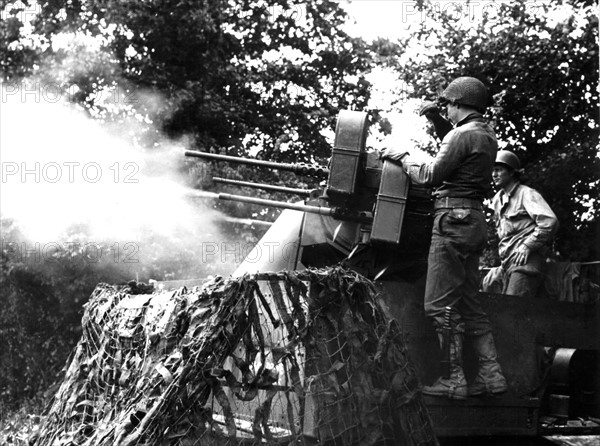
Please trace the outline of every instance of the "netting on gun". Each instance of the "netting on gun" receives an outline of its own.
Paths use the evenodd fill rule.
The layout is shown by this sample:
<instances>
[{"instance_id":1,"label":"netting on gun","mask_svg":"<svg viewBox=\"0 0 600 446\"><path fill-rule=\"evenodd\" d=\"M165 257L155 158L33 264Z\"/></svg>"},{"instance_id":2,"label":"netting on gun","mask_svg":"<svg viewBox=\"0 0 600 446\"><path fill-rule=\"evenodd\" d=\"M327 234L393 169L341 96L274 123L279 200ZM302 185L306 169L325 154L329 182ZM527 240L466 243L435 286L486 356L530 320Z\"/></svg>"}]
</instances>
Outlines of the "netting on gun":
<instances>
[{"instance_id":1,"label":"netting on gun","mask_svg":"<svg viewBox=\"0 0 600 446\"><path fill-rule=\"evenodd\" d=\"M409 360L400 330L378 301L376 289L368 280L353 272L337 268L212 280L200 288L145 294L137 288L98 285L86 306L83 321L83 335L68 365L63 382L50 407L34 444L39 446L62 445L225 445L242 444L437 445L428 414L420 396L418 380Z\"/></svg>"}]
</instances>

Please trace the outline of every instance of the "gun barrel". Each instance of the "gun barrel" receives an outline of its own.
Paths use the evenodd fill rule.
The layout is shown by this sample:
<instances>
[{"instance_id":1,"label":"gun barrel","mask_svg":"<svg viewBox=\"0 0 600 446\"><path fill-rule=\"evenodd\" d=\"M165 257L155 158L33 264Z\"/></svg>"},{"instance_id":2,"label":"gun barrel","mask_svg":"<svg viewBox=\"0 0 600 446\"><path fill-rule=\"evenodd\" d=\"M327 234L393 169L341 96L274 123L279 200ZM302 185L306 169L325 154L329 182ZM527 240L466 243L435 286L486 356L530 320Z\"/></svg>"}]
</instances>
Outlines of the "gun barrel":
<instances>
[{"instance_id":1,"label":"gun barrel","mask_svg":"<svg viewBox=\"0 0 600 446\"><path fill-rule=\"evenodd\" d=\"M235 180L216 177L213 177L213 181L217 183L231 185L247 187L279 192L289 193L307 197L310 196L311 191L306 189L294 188L264 184L265 183L257 183Z\"/></svg>"},{"instance_id":2,"label":"gun barrel","mask_svg":"<svg viewBox=\"0 0 600 446\"><path fill-rule=\"evenodd\" d=\"M334 214L335 210L331 208L318 206L307 205L296 203L291 203L265 199L222 193L218 193L218 198L222 200L243 202L252 204L256 204L294 210L330 216Z\"/></svg>"},{"instance_id":3,"label":"gun barrel","mask_svg":"<svg viewBox=\"0 0 600 446\"><path fill-rule=\"evenodd\" d=\"M257 219L240 218L225 216L220 217L222 220L230 223L239 224L250 226L259 226L270 227L273 223L267 221L255 220Z\"/></svg>"},{"instance_id":4,"label":"gun barrel","mask_svg":"<svg viewBox=\"0 0 600 446\"><path fill-rule=\"evenodd\" d=\"M304 212L329 216L339 220L361 222L361 223L372 224L373 219L371 213L359 212L349 212L343 209L292 203L244 196L221 193L216 196L222 200L245 202L245 203L256 204L300 211Z\"/></svg>"},{"instance_id":5,"label":"gun barrel","mask_svg":"<svg viewBox=\"0 0 600 446\"><path fill-rule=\"evenodd\" d=\"M289 163L282 163L246 158L225 155L215 154L197 151L187 150L184 153L185 156L194 157L216 161L223 161L269 168L293 172L304 175L309 175L322 177L329 175L329 169L321 166L298 163L291 164Z\"/></svg>"}]
</instances>

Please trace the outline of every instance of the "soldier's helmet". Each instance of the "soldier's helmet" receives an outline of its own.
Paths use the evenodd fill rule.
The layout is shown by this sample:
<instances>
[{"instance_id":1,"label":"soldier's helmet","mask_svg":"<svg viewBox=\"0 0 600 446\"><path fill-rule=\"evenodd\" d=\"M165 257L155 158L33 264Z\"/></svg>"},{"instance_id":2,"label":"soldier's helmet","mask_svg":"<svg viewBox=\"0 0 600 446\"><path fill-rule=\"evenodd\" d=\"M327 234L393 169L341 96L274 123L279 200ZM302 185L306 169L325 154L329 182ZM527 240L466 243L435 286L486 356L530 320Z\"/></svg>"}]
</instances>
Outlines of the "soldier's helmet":
<instances>
[{"instance_id":1,"label":"soldier's helmet","mask_svg":"<svg viewBox=\"0 0 600 446\"><path fill-rule=\"evenodd\" d=\"M470 106L483 113L487 107L488 99L488 92L486 86L479 80L473 77L460 77L452 81L442 93L440 99L442 103L452 103Z\"/></svg>"},{"instance_id":2,"label":"soldier's helmet","mask_svg":"<svg viewBox=\"0 0 600 446\"><path fill-rule=\"evenodd\" d=\"M515 171L519 171L521 167L520 161L517 155L512 152L508 150L501 150L497 152L495 164L503 164Z\"/></svg>"}]
</instances>

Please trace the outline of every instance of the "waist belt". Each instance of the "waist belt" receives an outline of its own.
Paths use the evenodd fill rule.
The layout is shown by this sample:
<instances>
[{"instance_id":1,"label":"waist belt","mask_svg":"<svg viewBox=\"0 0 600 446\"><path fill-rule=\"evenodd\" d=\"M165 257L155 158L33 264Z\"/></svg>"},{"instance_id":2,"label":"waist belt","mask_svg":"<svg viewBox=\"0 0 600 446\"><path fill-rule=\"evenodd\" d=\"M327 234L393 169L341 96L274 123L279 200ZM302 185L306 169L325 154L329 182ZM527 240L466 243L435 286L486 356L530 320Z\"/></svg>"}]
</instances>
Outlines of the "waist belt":
<instances>
[{"instance_id":1,"label":"waist belt","mask_svg":"<svg viewBox=\"0 0 600 446\"><path fill-rule=\"evenodd\" d=\"M434 207L436 209L468 208L477 210L482 211L482 204L481 200L468 198L443 197L435 200Z\"/></svg>"}]
</instances>

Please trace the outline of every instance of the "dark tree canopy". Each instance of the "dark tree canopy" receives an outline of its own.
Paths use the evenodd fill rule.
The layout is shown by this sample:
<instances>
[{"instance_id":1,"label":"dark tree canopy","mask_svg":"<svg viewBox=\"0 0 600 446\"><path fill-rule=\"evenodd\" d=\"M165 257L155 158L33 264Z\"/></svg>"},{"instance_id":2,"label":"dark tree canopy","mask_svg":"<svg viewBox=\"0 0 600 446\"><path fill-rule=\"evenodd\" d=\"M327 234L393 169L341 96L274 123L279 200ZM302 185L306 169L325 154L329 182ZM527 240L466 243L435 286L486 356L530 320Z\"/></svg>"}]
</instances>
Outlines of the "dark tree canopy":
<instances>
[{"instance_id":1,"label":"dark tree canopy","mask_svg":"<svg viewBox=\"0 0 600 446\"><path fill-rule=\"evenodd\" d=\"M321 131L333 127L339 108L365 109L369 95L369 85L364 76L371 63L365 43L346 34L342 26L347 16L338 3L277 0L235 2L222 0L125 2L114 0L98 0L89 2L39 2L40 13L35 23L35 31L50 43L59 33L70 32L102 37L103 63L84 73L71 72L69 82L78 84L82 102L91 100L93 93L103 86L118 82L130 90L159 93L166 101L153 117L168 136L191 135L199 148L243 155L251 148L260 148L257 156L269 159L294 158L299 161L322 160L329 156L329 148ZM47 63L58 64L72 56L72 52L61 49L52 52L50 46L42 57ZM4 61L14 77L23 74L26 70L13 68L27 55L23 52ZM9 40L17 37L16 17L7 31ZM289 153L285 154L278 150L283 142ZM356 76L356 81L348 83L348 76Z\"/></svg>"},{"instance_id":2,"label":"dark tree canopy","mask_svg":"<svg viewBox=\"0 0 600 446\"><path fill-rule=\"evenodd\" d=\"M424 11L436 18L432 27L431 21L424 21L413 38L426 49L399 68L401 78L414 88L414 97L431 98L441 91L453 78L464 75L477 77L488 85L494 100L489 115L494 122L500 144L515 151L521 159L530 185L541 191L557 214L561 225L557 238L557 247L563 257L575 260L598 259L600 228L598 222L600 207L596 198L600 179L598 75L598 30L597 3L567 1L535 3L522 0L502 3L488 10L489 15L467 26L457 26L456 11L428 9L428 2L424 2Z\"/></svg>"}]
</instances>

